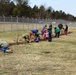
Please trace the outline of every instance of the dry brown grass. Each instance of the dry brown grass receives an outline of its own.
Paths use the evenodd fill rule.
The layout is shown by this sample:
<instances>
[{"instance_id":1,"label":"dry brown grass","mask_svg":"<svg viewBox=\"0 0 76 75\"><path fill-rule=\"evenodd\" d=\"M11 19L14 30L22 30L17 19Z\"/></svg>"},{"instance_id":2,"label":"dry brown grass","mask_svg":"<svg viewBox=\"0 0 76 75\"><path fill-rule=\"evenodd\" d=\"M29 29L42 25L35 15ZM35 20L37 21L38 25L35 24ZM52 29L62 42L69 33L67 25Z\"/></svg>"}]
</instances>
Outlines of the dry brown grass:
<instances>
[{"instance_id":1,"label":"dry brown grass","mask_svg":"<svg viewBox=\"0 0 76 75\"><path fill-rule=\"evenodd\" d=\"M0 51L0 75L76 75L76 27L70 27L69 29L72 33L67 35L66 37L66 35L62 36L59 37L61 38L53 38L53 41L51 42L46 41L42 41L38 43L31 43L25 44L15 45L11 46L11 48L13 51L13 53L11 54L5 54ZM16 34L17 32L14 33L13 31L12 35L10 32L5 33L7 34L1 33L0 32L0 37L4 39L4 40L11 41L15 38L16 40ZM21 34L26 32L20 32L19 35L23 35Z\"/></svg>"}]
</instances>

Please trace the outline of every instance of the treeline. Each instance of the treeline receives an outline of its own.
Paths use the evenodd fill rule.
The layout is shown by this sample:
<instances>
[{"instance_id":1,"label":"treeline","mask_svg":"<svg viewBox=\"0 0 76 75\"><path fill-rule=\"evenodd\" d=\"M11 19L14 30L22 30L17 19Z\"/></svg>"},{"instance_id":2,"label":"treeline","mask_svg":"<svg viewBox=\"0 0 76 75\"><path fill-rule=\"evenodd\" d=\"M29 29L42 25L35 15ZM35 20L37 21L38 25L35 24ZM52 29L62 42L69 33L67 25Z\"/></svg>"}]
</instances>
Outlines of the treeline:
<instances>
[{"instance_id":1,"label":"treeline","mask_svg":"<svg viewBox=\"0 0 76 75\"><path fill-rule=\"evenodd\" d=\"M0 16L4 15L7 16L11 16L9 15L13 16L17 16L22 17L22 16L32 18L40 18L40 19L44 18L45 20L45 18L54 19L62 19L70 21L76 21L76 17L72 16L74 15L68 14L67 14L61 10L59 11L55 11L51 6L47 8L46 9L44 5L42 5L39 7L35 5L32 9L30 6L28 0L12 0L14 1L8 0L0 0Z\"/></svg>"}]
</instances>

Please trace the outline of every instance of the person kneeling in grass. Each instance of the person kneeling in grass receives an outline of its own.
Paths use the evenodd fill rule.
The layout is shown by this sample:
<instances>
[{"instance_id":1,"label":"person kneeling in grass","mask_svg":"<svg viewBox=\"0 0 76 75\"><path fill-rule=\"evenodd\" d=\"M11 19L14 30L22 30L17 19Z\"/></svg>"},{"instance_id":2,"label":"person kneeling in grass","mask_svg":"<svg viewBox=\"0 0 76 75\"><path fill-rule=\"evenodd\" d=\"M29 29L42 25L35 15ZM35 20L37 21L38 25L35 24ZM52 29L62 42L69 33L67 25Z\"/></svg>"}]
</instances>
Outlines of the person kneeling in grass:
<instances>
[{"instance_id":1,"label":"person kneeling in grass","mask_svg":"<svg viewBox=\"0 0 76 75\"><path fill-rule=\"evenodd\" d=\"M0 40L0 49L5 53L12 53L11 49L9 48L9 44L5 41L1 39Z\"/></svg>"},{"instance_id":2,"label":"person kneeling in grass","mask_svg":"<svg viewBox=\"0 0 76 75\"><path fill-rule=\"evenodd\" d=\"M34 30L34 29L29 32L29 37L30 41L34 41L35 38L38 33L38 30Z\"/></svg>"},{"instance_id":3,"label":"person kneeling in grass","mask_svg":"<svg viewBox=\"0 0 76 75\"><path fill-rule=\"evenodd\" d=\"M60 35L60 31L59 27L55 27L55 37L58 37L58 39Z\"/></svg>"},{"instance_id":4,"label":"person kneeling in grass","mask_svg":"<svg viewBox=\"0 0 76 75\"><path fill-rule=\"evenodd\" d=\"M35 38L35 42L39 42L40 41L40 37L39 34L34 35L37 36Z\"/></svg>"},{"instance_id":5,"label":"person kneeling in grass","mask_svg":"<svg viewBox=\"0 0 76 75\"><path fill-rule=\"evenodd\" d=\"M47 29L43 36L44 40L47 40L49 38L49 34Z\"/></svg>"}]
</instances>

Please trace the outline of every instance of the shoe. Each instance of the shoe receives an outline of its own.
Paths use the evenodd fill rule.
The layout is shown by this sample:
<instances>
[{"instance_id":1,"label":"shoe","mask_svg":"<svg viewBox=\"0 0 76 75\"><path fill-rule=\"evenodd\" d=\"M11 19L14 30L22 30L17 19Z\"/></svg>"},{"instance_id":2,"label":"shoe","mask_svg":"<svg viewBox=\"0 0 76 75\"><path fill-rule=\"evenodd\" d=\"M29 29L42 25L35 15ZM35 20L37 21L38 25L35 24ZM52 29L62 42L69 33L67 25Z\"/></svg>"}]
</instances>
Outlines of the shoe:
<instances>
[{"instance_id":1,"label":"shoe","mask_svg":"<svg viewBox=\"0 0 76 75\"><path fill-rule=\"evenodd\" d=\"M12 53L14 52L10 49L8 49L7 48L6 53Z\"/></svg>"}]
</instances>

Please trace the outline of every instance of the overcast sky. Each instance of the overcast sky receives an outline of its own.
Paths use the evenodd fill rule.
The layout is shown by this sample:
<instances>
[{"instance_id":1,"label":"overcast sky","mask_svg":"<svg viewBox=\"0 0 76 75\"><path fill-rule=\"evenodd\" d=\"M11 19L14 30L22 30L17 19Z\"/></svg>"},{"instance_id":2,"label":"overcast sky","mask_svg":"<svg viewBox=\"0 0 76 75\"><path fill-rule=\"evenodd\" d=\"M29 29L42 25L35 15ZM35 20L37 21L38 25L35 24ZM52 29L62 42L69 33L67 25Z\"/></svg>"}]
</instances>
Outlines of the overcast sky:
<instances>
[{"instance_id":1,"label":"overcast sky","mask_svg":"<svg viewBox=\"0 0 76 75\"><path fill-rule=\"evenodd\" d=\"M76 18L76 0L29 0L29 4L32 8L35 4L36 5L39 7L41 5L45 5L43 6L47 7L51 6L54 10L59 10L57 11L61 10L65 12L67 14L68 13L75 16Z\"/></svg>"}]
</instances>

